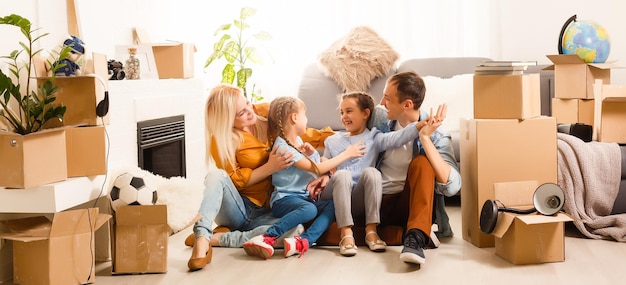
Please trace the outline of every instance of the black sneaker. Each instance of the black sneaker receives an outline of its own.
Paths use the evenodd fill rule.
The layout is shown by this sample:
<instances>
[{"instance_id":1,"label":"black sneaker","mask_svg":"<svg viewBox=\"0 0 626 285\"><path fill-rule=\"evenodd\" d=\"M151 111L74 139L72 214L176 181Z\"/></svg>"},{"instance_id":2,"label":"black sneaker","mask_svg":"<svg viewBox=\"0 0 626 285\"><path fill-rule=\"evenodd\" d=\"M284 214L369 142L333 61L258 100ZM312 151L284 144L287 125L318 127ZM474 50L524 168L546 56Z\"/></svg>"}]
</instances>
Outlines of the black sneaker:
<instances>
[{"instance_id":1,"label":"black sneaker","mask_svg":"<svg viewBox=\"0 0 626 285\"><path fill-rule=\"evenodd\" d=\"M427 238L423 232L417 229L410 229L406 234L404 238L403 248L400 255L400 260L407 263L420 264L425 264L425 258L424 249L426 245Z\"/></svg>"}]
</instances>

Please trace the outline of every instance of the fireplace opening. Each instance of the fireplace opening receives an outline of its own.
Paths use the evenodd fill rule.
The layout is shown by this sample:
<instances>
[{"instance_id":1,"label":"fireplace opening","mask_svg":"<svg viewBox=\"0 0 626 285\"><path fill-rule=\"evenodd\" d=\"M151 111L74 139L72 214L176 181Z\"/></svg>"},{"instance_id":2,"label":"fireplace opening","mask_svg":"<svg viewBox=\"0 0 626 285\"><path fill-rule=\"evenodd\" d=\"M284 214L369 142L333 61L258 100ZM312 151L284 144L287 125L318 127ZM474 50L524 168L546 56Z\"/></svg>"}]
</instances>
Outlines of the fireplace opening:
<instances>
[{"instance_id":1,"label":"fireplace opening","mask_svg":"<svg viewBox=\"0 0 626 285\"><path fill-rule=\"evenodd\" d=\"M182 177L186 177L185 142L185 126L184 115L175 116L143 121L137 123L138 160L138 166L143 169L167 178L178 176Z\"/></svg>"}]
</instances>

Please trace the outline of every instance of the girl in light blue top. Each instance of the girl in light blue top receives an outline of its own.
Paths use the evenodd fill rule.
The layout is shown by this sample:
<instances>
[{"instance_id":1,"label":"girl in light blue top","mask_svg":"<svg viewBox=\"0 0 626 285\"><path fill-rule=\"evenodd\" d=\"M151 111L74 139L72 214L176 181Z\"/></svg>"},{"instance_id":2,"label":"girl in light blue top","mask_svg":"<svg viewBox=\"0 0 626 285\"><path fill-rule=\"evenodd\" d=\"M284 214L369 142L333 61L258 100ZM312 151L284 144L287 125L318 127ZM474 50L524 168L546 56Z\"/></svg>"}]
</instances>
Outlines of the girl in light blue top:
<instances>
[{"instance_id":1,"label":"girl in light blue top","mask_svg":"<svg viewBox=\"0 0 626 285\"><path fill-rule=\"evenodd\" d=\"M386 250L386 243L378 236L376 228L380 221L380 209L382 197L382 180L380 172L374 167L379 152L389 149L400 147L418 136L419 132L415 123L410 124L400 131L384 133L375 128L368 129L374 116L375 104L371 94L356 92L342 95L342 99L339 106L342 124L345 129L325 139L324 157L331 160L345 150L347 146L359 142L365 143L366 154L362 157L350 159L340 164L321 195L322 199L333 199L335 206L335 213L338 226L341 232L340 253L345 256L354 256L357 252L352 230L354 224L353 216L365 216L366 229L365 241L371 251L380 252Z\"/></svg>"},{"instance_id":2,"label":"girl in light blue top","mask_svg":"<svg viewBox=\"0 0 626 285\"><path fill-rule=\"evenodd\" d=\"M275 189L270 198L270 205L274 216L280 219L266 230L264 234L253 238L243 244L244 250L250 255L256 255L266 259L273 255L276 238L297 225L312 222L302 235L284 239L284 257L296 254L302 255L323 233L335 219L335 211L332 200L319 200L316 193L310 193L306 186L321 173L326 173L348 159L362 157L366 147L361 144L355 144L347 145L342 152L337 154L334 158L321 162L319 153L309 144L303 142L300 136L305 133L308 120L305 113L306 109L302 101L294 97L280 97L273 100L270 106L268 118L268 134L273 143L274 147L281 151L285 149L293 155L293 165L276 173L272 174L272 183Z\"/></svg>"}]
</instances>

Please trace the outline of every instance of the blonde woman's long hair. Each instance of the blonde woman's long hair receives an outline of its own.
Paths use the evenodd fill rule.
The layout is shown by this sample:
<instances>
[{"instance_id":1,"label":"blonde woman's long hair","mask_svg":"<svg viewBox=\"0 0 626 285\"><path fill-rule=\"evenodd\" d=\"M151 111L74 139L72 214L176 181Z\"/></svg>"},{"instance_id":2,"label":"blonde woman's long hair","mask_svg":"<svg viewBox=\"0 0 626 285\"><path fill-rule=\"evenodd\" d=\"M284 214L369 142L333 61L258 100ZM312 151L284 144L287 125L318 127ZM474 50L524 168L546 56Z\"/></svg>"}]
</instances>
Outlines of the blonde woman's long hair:
<instances>
[{"instance_id":1,"label":"blonde woman's long hair","mask_svg":"<svg viewBox=\"0 0 626 285\"><path fill-rule=\"evenodd\" d=\"M237 101L243 94L243 90L238 87L226 84L217 84L211 91L206 101L205 108L206 144L206 159L210 167L218 160L224 169L227 165L234 169L236 165L236 152L240 146L243 140L242 131L234 128L234 120L236 115ZM258 134L263 130L258 124L258 119L255 127ZM211 153L212 148L217 149L217 157L213 157ZM215 142L215 146L211 145Z\"/></svg>"}]
</instances>

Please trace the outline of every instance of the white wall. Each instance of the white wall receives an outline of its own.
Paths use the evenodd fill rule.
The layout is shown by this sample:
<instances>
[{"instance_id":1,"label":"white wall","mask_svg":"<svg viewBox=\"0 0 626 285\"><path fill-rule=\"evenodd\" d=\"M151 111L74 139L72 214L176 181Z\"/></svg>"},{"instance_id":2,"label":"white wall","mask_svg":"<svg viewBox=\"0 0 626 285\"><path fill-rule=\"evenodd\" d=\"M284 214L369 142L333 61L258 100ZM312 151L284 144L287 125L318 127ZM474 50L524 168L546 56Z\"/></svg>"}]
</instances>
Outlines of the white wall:
<instances>
[{"instance_id":1,"label":"white wall","mask_svg":"<svg viewBox=\"0 0 626 285\"><path fill-rule=\"evenodd\" d=\"M315 61L319 53L355 25L370 25L399 51L401 58L448 56L483 56L499 59L537 60L541 63L550 63L545 55L557 53L557 40L562 24L574 13L581 19L595 20L606 28L612 37L612 50L608 60L626 61L626 37L622 36L621 30L626 24L626 2L617 0L598 0L591 2L587 0L549 1L537 0L515 1L481 0L464 1L444 0L430 2L401 0L329 0L307 1L272 0L238 0L217 2L201 0L116 0L100 1L76 0L79 13L83 39L89 50L103 52L112 59L116 45L132 45L131 27L141 27L149 29L152 41L176 40L194 42L198 49L196 55L196 77L203 77L207 88L220 81L220 70L214 68L204 71L203 63L211 52L215 28L238 15L240 7L250 5L258 9L251 25L268 31L275 37L269 47L273 50L274 66L262 66L255 69L256 80L261 81L264 95L271 98L280 95L295 95L299 78L305 63ZM67 36L64 0L1 0L2 16L15 13L29 18L35 26L51 34L42 43L47 48L57 46ZM14 39L21 39L20 34L9 27L0 27L0 55L16 48ZM613 77L613 84L626 84L626 70L615 70ZM470 41L479 42L473 45L459 43Z\"/></svg>"}]
</instances>

